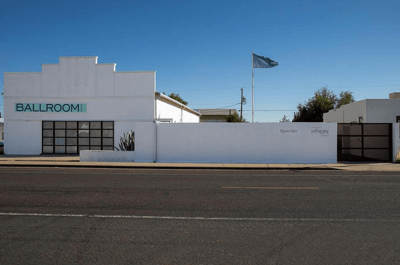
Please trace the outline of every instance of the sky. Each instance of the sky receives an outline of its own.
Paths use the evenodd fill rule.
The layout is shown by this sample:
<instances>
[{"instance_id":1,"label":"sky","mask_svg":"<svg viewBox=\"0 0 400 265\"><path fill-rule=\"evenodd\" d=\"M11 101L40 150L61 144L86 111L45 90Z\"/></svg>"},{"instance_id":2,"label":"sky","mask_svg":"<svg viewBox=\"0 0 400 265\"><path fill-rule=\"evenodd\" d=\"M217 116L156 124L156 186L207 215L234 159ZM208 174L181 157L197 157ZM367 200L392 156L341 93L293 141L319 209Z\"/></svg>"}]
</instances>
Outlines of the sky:
<instances>
[{"instance_id":1,"label":"sky","mask_svg":"<svg viewBox=\"0 0 400 265\"><path fill-rule=\"evenodd\" d=\"M213 0L193 1L189 0L175 1L146 0L136 1L67 0L30 1L14 0L0 0L0 72L41 72L41 64L57 64L61 56L98 56L98 63L117 63L116 71L156 71L156 88L157 92L179 93L192 109L207 108L240 108L240 90L242 86L247 100L243 113L246 120L251 121L252 76L251 57L252 53L271 58L279 63L277 67L266 69L254 69L254 122L277 122L285 115L291 119L299 103L304 103L319 89L326 86L337 95L342 91L351 91L356 100L371 98L388 98L389 92L400 92L400 0L327 0L273 1L265 0L225 1ZM4 76L0 75L0 88L2 93ZM3 113L3 99L0 99L0 112Z\"/></svg>"}]
</instances>

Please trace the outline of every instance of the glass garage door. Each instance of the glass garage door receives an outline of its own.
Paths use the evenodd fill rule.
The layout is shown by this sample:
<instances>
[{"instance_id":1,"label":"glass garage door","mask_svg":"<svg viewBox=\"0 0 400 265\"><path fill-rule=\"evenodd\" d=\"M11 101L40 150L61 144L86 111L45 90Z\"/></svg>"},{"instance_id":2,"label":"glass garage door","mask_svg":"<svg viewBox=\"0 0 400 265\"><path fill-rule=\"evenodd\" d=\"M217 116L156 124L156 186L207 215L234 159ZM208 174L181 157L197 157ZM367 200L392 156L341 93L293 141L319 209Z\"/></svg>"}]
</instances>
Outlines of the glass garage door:
<instances>
[{"instance_id":1,"label":"glass garage door","mask_svg":"<svg viewBox=\"0 0 400 265\"><path fill-rule=\"evenodd\" d=\"M392 152L393 154L392 145L392 124L378 123L362 123L354 124L338 123L338 137L337 142L338 146L337 153L337 161L364 161L368 162L372 161L387 162L393 162Z\"/></svg>"},{"instance_id":2,"label":"glass garage door","mask_svg":"<svg viewBox=\"0 0 400 265\"><path fill-rule=\"evenodd\" d=\"M42 121L42 154L79 154L79 150L114 150L114 121Z\"/></svg>"}]
</instances>

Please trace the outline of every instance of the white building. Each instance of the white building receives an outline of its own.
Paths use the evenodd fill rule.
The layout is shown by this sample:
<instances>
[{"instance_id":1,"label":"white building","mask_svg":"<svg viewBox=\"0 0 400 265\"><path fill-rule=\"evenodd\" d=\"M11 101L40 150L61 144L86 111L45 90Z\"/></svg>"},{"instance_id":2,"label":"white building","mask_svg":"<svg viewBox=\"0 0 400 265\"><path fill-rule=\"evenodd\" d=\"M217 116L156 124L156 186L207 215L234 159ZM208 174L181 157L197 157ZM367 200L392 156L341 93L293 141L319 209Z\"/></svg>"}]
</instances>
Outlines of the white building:
<instances>
[{"instance_id":1,"label":"white building","mask_svg":"<svg viewBox=\"0 0 400 265\"><path fill-rule=\"evenodd\" d=\"M323 114L323 122L348 123L395 123L400 121L400 93L392 93L389 95L389 99L367 99L359 101L354 102L343 106L335 110L331 110L327 113Z\"/></svg>"},{"instance_id":2,"label":"white building","mask_svg":"<svg viewBox=\"0 0 400 265\"><path fill-rule=\"evenodd\" d=\"M196 110L202 114L202 115L200 119L200 122L204 123L205 122L227 122L227 116L229 115L233 115L238 113L236 109L198 109Z\"/></svg>"},{"instance_id":3,"label":"white building","mask_svg":"<svg viewBox=\"0 0 400 265\"><path fill-rule=\"evenodd\" d=\"M133 72L116 72L116 64L97 64L97 57L60 57L59 64L42 64L42 72L18 73L4 73L4 106L5 118L4 137L8 144L5 145L5 154L50 154L57 153L78 154L80 150L111 150L118 145L120 136L130 130L135 130L135 148L137 161L149 161L153 160L155 144L155 129L155 122L185 123L198 123L201 114L186 106L162 94L156 92L155 71Z\"/></svg>"},{"instance_id":4,"label":"white building","mask_svg":"<svg viewBox=\"0 0 400 265\"><path fill-rule=\"evenodd\" d=\"M337 151L337 125L330 123L275 124L243 123L238 124L220 123L199 123L200 113L162 94L156 92L155 72L115 72L116 64L97 64L97 57L61 57L58 64L42 65L42 72L32 73L4 73L4 121L5 155L33 154L77 154L82 150L111 150L118 146L122 135L131 130L135 132L135 151L130 153L130 161L141 162L189 162L252 163L335 163ZM119 154L125 152L82 152L94 155Z\"/></svg>"}]
</instances>

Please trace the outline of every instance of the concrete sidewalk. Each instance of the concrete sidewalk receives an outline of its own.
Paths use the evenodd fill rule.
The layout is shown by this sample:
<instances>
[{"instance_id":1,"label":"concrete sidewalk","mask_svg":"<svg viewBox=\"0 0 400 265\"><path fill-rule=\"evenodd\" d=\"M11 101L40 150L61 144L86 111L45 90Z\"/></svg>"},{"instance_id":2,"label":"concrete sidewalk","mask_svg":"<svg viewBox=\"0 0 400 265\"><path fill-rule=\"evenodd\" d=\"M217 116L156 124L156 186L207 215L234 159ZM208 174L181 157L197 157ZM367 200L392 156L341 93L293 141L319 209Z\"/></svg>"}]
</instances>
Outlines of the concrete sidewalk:
<instances>
[{"instance_id":1,"label":"concrete sidewalk","mask_svg":"<svg viewBox=\"0 0 400 265\"><path fill-rule=\"evenodd\" d=\"M0 166L48 167L86 167L109 168L132 168L175 169L179 168L190 169L243 169L276 170L336 170L359 171L400 171L400 164L388 163L350 163L324 164L232 164L210 163L140 163L134 162L130 163L124 162L79 162L79 156L12 156L2 155L0 158Z\"/></svg>"}]
</instances>

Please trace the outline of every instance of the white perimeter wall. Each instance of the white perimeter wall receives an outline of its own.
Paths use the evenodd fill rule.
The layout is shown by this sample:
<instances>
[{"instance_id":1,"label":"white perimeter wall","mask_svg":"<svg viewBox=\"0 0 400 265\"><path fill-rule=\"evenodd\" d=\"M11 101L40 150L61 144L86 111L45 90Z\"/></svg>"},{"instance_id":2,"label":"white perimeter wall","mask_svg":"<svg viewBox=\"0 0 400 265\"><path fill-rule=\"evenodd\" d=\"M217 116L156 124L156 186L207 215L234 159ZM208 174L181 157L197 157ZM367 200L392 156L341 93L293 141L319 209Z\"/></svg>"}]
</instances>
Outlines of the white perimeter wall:
<instances>
[{"instance_id":1,"label":"white perimeter wall","mask_svg":"<svg viewBox=\"0 0 400 265\"><path fill-rule=\"evenodd\" d=\"M244 123L202 123L198 124L157 124L157 162L204 162L227 163L337 163L337 124L333 123L258 123L254 124Z\"/></svg>"},{"instance_id":2,"label":"white perimeter wall","mask_svg":"<svg viewBox=\"0 0 400 265\"><path fill-rule=\"evenodd\" d=\"M400 124L398 123L393 123L392 128L392 132L393 150L393 162L396 162L396 157L398 157L400 158L398 155L400 151L400 127L399 129Z\"/></svg>"},{"instance_id":3,"label":"white perimeter wall","mask_svg":"<svg viewBox=\"0 0 400 265\"><path fill-rule=\"evenodd\" d=\"M151 122L134 122L116 121L114 124L114 145L119 149L120 138L125 133L131 130L135 132L135 141L134 162L154 162L155 156L156 144L155 127L155 123Z\"/></svg>"}]
</instances>

